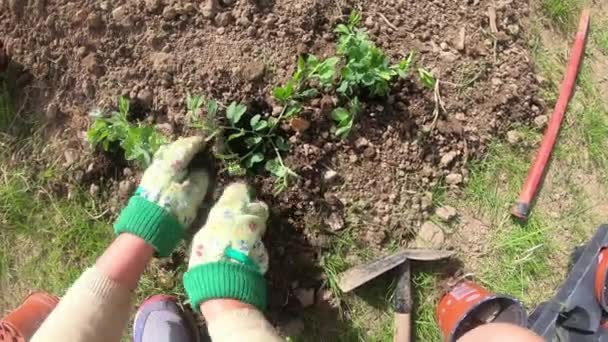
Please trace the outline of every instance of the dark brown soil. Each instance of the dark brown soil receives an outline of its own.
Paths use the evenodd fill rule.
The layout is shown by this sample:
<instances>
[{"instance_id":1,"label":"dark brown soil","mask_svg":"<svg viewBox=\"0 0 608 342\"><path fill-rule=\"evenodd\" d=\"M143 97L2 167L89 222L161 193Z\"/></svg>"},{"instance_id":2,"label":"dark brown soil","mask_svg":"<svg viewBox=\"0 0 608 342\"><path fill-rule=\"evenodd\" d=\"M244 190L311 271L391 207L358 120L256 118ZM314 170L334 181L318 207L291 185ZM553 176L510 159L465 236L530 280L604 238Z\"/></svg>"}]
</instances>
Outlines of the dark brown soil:
<instances>
[{"instance_id":1,"label":"dark brown soil","mask_svg":"<svg viewBox=\"0 0 608 342\"><path fill-rule=\"evenodd\" d=\"M236 100L272 108L271 89L291 76L298 54L307 52L326 57L335 53L333 28L355 7L363 12L363 23L370 35L395 61L416 50L416 65L433 71L440 80L440 91L445 108L433 126L434 94L418 82L415 67L410 78L396 82L386 102L368 102L349 140L341 141L329 133L328 98L313 99L303 115L312 125L303 133L285 132L294 148L286 162L301 176L293 187L277 197L272 195L272 180L266 174L249 178L275 213L266 239L272 262L269 277L275 311L291 307L293 287L318 287L324 279L315 265L334 237L350 229L360 244L379 250L386 246L406 245L433 210L433 190L457 191L467 180L466 162L482 156L490 140L505 133L512 126L530 122L545 109L526 47L526 20L529 8L525 0L408 1L284 0L224 0L214 4L172 0L118 1L80 1L8 0L0 11L0 32L12 50L13 59L33 76L20 80L20 100L28 105L19 113L43 113L50 145L57 146L62 164L75 183L111 187L122 195L111 204L115 211L136 181L137 172L92 152L85 138L90 119L87 114L94 107L111 108L120 94L147 102L147 119L173 138L193 133L184 128L186 93L201 94L226 102ZM495 9L497 33L492 30L488 8ZM338 174L326 182L328 169Z\"/></svg>"}]
</instances>

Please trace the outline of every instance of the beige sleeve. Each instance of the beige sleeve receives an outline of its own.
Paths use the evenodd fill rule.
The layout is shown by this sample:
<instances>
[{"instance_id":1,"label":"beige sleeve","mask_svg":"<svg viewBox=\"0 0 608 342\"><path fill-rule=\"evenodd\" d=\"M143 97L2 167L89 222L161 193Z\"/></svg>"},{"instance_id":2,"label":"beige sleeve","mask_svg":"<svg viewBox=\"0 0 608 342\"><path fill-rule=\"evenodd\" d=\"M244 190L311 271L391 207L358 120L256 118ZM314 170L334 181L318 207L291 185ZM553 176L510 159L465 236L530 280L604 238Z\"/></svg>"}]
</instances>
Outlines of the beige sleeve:
<instances>
[{"instance_id":1,"label":"beige sleeve","mask_svg":"<svg viewBox=\"0 0 608 342\"><path fill-rule=\"evenodd\" d=\"M85 271L67 292L60 302L33 337L31 342L54 342L58 341L83 342L116 342L120 341L128 320L132 297L132 292L111 280L100 271L94 267Z\"/></svg>"},{"instance_id":2,"label":"beige sleeve","mask_svg":"<svg viewBox=\"0 0 608 342\"><path fill-rule=\"evenodd\" d=\"M208 322L208 332L213 342L240 342L244 341L251 342L275 342L284 341L276 332L270 323L268 322L260 311L252 309L239 309L229 311L218 316L212 321Z\"/></svg>"}]
</instances>

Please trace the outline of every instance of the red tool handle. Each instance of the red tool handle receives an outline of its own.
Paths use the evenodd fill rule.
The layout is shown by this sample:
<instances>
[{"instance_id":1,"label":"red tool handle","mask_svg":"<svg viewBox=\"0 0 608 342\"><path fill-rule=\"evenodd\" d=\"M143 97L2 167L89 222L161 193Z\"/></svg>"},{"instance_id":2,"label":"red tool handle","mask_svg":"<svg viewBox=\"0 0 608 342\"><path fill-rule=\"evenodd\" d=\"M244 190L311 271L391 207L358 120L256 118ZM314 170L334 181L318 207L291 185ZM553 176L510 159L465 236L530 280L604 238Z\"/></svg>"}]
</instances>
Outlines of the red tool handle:
<instances>
[{"instance_id":1,"label":"red tool handle","mask_svg":"<svg viewBox=\"0 0 608 342\"><path fill-rule=\"evenodd\" d=\"M586 38L589 25L590 15L589 10L584 10L581 15L578 30L565 76L561 85L559 97L556 104L540 147L533 164L532 164L518 200L512 210L512 215L522 219L526 219L529 213L531 204L533 200L543 176L560 130L561 124L575 85L581 60L584 52Z\"/></svg>"}]
</instances>

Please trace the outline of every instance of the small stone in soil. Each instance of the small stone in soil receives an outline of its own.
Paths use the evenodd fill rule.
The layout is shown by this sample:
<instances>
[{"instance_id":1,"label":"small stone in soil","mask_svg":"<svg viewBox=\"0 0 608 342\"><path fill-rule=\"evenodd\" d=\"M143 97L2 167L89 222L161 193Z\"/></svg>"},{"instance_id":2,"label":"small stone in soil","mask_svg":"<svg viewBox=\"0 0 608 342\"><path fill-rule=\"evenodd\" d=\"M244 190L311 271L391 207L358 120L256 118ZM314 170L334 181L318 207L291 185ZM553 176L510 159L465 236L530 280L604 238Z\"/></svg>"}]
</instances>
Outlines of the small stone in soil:
<instances>
[{"instance_id":1,"label":"small stone in soil","mask_svg":"<svg viewBox=\"0 0 608 342\"><path fill-rule=\"evenodd\" d=\"M167 20L173 20L177 18L178 14L175 8L171 7L165 7L162 14L163 18Z\"/></svg>"},{"instance_id":2,"label":"small stone in soil","mask_svg":"<svg viewBox=\"0 0 608 342\"><path fill-rule=\"evenodd\" d=\"M92 183L89 189L89 192L91 196L95 196L98 195L100 188L97 184L93 183Z\"/></svg>"},{"instance_id":3,"label":"small stone in soil","mask_svg":"<svg viewBox=\"0 0 608 342\"><path fill-rule=\"evenodd\" d=\"M508 143L513 145L518 144L521 140L521 136L519 132L515 130L512 130L507 132L507 141Z\"/></svg>"},{"instance_id":4,"label":"small stone in soil","mask_svg":"<svg viewBox=\"0 0 608 342\"><path fill-rule=\"evenodd\" d=\"M458 154L458 152L456 151L451 151L443 155L440 161L441 166L445 167L449 166L456 157Z\"/></svg>"},{"instance_id":5,"label":"small stone in soil","mask_svg":"<svg viewBox=\"0 0 608 342\"><path fill-rule=\"evenodd\" d=\"M315 289L309 288L311 289L299 288L294 291L294 294L304 309L305 308L309 307L314 304L315 293Z\"/></svg>"},{"instance_id":6,"label":"small stone in soil","mask_svg":"<svg viewBox=\"0 0 608 342\"><path fill-rule=\"evenodd\" d=\"M161 0L145 0L145 6L147 11L153 13L157 11L160 7L162 3L161 4Z\"/></svg>"},{"instance_id":7,"label":"small stone in soil","mask_svg":"<svg viewBox=\"0 0 608 342\"><path fill-rule=\"evenodd\" d=\"M126 198L131 195L135 187L135 185L132 181L128 180L124 180L119 183L119 187L118 192L120 198Z\"/></svg>"},{"instance_id":8,"label":"small stone in soil","mask_svg":"<svg viewBox=\"0 0 608 342\"><path fill-rule=\"evenodd\" d=\"M457 185L461 183L463 179L462 175L458 173L451 173L447 176L446 177L446 183L450 185Z\"/></svg>"},{"instance_id":9,"label":"small stone in soil","mask_svg":"<svg viewBox=\"0 0 608 342\"><path fill-rule=\"evenodd\" d=\"M264 76L265 70L265 66L263 63L259 62L252 61L252 62L246 64L242 71L242 76L247 80L251 82L255 81L262 78Z\"/></svg>"},{"instance_id":10,"label":"small stone in soil","mask_svg":"<svg viewBox=\"0 0 608 342\"><path fill-rule=\"evenodd\" d=\"M150 108L152 106L153 102L153 94L151 90L147 89L143 89L138 92L137 97L137 98L146 108Z\"/></svg>"},{"instance_id":11,"label":"small stone in soil","mask_svg":"<svg viewBox=\"0 0 608 342\"><path fill-rule=\"evenodd\" d=\"M87 24L90 29L99 29L103 27L103 21L101 17L98 13L93 12L88 15L87 20Z\"/></svg>"},{"instance_id":12,"label":"small stone in soil","mask_svg":"<svg viewBox=\"0 0 608 342\"><path fill-rule=\"evenodd\" d=\"M46 113L46 118L50 121L54 120L58 117L59 109L58 111L58 107L55 103L51 103L47 106Z\"/></svg>"},{"instance_id":13,"label":"small stone in soil","mask_svg":"<svg viewBox=\"0 0 608 342\"><path fill-rule=\"evenodd\" d=\"M366 158L370 159L374 158L376 153L374 148L370 146L365 149L363 153Z\"/></svg>"},{"instance_id":14,"label":"small stone in soil","mask_svg":"<svg viewBox=\"0 0 608 342\"><path fill-rule=\"evenodd\" d=\"M218 27L225 27L229 25L233 22L234 18L231 12L224 12L216 15L215 20L214 19L215 23Z\"/></svg>"},{"instance_id":15,"label":"small stone in soil","mask_svg":"<svg viewBox=\"0 0 608 342\"><path fill-rule=\"evenodd\" d=\"M437 209L436 209L435 213L439 219L440 219L445 222L449 222L450 221L457 216L457 212L456 209L450 206L444 206Z\"/></svg>"},{"instance_id":16,"label":"small stone in soil","mask_svg":"<svg viewBox=\"0 0 608 342\"><path fill-rule=\"evenodd\" d=\"M357 148L361 148L366 147L369 145L369 141L365 138L363 137L359 137L355 142L355 147Z\"/></svg>"},{"instance_id":17,"label":"small stone in soil","mask_svg":"<svg viewBox=\"0 0 608 342\"><path fill-rule=\"evenodd\" d=\"M117 6L112 12L112 16L115 21L119 22L123 22L127 17L127 8L126 10L125 6Z\"/></svg>"},{"instance_id":18,"label":"small stone in soil","mask_svg":"<svg viewBox=\"0 0 608 342\"><path fill-rule=\"evenodd\" d=\"M358 159L357 155L353 154L352 153L349 157L349 161L352 163L356 163L358 160Z\"/></svg>"},{"instance_id":19,"label":"small stone in soil","mask_svg":"<svg viewBox=\"0 0 608 342\"><path fill-rule=\"evenodd\" d=\"M544 129L548 122L548 117L545 115L538 115L534 120L534 122L537 128L540 129Z\"/></svg>"},{"instance_id":20,"label":"small stone in soil","mask_svg":"<svg viewBox=\"0 0 608 342\"><path fill-rule=\"evenodd\" d=\"M331 212L325 222L328 227L330 231L334 232L342 230L345 226L344 217L343 219L342 214L336 211Z\"/></svg>"},{"instance_id":21,"label":"small stone in soil","mask_svg":"<svg viewBox=\"0 0 608 342\"><path fill-rule=\"evenodd\" d=\"M325 182L331 182L337 178L338 177L338 173L336 171L329 169L324 173L323 178Z\"/></svg>"},{"instance_id":22,"label":"small stone in soil","mask_svg":"<svg viewBox=\"0 0 608 342\"><path fill-rule=\"evenodd\" d=\"M423 224L418 233L415 240L415 246L418 248L424 248L437 249L441 248L444 243L445 239L444 233L442 228L438 225L430 221L428 221Z\"/></svg>"},{"instance_id":23,"label":"small stone in soil","mask_svg":"<svg viewBox=\"0 0 608 342\"><path fill-rule=\"evenodd\" d=\"M206 18L213 18L219 9L219 5L217 1L218 0L206 0L205 4L201 7L201 14Z\"/></svg>"}]
</instances>

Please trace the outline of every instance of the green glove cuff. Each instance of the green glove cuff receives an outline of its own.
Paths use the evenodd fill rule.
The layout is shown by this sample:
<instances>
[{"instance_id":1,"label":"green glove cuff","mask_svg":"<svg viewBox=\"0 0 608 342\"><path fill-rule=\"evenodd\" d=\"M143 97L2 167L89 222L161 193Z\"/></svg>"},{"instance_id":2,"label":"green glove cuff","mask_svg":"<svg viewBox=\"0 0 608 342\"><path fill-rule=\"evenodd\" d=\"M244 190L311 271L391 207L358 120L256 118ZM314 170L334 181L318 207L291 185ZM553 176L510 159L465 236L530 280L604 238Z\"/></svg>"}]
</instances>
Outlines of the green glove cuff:
<instances>
[{"instance_id":1,"label":"green glove cuff","mask_svg":"<svg viewBox=\"0 0 608 342\"><path fill-rule=\"evenodd\" d=\"M199 265L187 271L184 275L184 286L191 303L192 309L199 313L199 307L202 302L212 299L236 299L242 302L250 304L256 307L260 311L264 312L266 308L267 297L266 288L266 282L262 274L248 266L237 263L222 261L207 263Z\"/></svg>"},{"instance_id":2,"label":"green glove cuff","mask_svg":"<svg viewBox=\"0 0 608 342\"><path fill-rule=\"evenodd\" d=\"M185 231L184 227L180 224L176 217L158 205L136 195L131 197L127 205L122 211L114 225L116 235L127 232L137 236L143 239L149 244L154 247L159 257L168 257L183 238Z\"/></svg>"}]
</instances>

